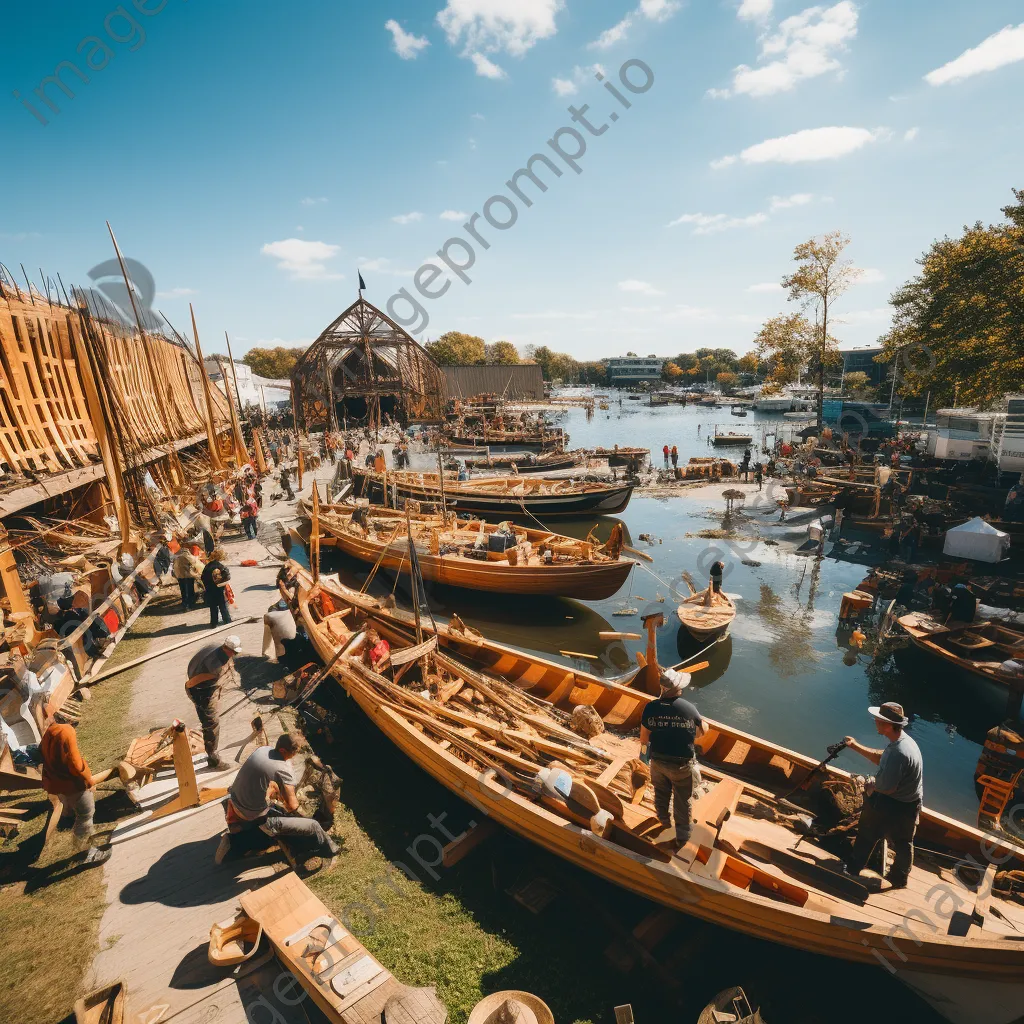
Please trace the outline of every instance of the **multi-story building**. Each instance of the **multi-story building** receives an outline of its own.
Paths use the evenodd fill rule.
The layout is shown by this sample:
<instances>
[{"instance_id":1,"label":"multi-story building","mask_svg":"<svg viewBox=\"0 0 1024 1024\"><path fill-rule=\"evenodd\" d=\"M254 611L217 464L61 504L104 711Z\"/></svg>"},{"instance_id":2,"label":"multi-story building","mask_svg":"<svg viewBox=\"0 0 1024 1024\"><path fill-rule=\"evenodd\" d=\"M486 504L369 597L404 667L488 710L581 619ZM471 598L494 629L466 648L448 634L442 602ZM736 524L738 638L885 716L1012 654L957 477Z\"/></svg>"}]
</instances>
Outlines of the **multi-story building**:
<instances>
[{"instance_id":1,"label":"multi-story building","mask_svg":"<svg viewBox=\"0 0 1024 1024\"><path fill-rule=\"evenodd\" d=\"M844 361L844 375L853 372L862 372L867 373L869 386L877 387L884 383L888 377L891 363L876 363L875 357L881 355L884 350L880 347L875 346L846 350L841 353Z\"/></svg>"},{"instance_id":2,"label":"multi-story building","mask_svg":"<svg viewBox=\"0 0 1024 1024\"><path fill-rule=\"evenodd\" d=\"M655 384L660 381L664 359L652 356L646 357L626 356L606 360L608 385L619 387L629 387L644 383Z\"/></svg>"}]
</instances>

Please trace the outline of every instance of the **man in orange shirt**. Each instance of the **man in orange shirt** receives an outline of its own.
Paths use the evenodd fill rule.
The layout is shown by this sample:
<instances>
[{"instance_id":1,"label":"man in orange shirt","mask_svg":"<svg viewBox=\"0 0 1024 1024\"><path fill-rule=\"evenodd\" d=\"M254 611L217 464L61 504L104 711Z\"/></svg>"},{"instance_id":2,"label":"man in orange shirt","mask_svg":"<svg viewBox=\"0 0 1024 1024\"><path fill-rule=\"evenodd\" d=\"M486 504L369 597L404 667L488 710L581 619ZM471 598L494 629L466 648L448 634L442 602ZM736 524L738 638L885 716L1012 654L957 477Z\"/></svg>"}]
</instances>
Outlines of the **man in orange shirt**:
<instances>
[{"instance_id":1,"label":"man in orange shirt","mask_svg":"<svg viewBox=\"0 0 1024 1024\"><path fill-rule=\"evenodd\" d=\"M63 807L62 817L74 816L73 833L80 846L84 846L92 834L95 803L93 792L94 782L89 766L80 752L74 726L58 714L46 730L40 741L40 752L42 759L42 783L44 791L59 798ZM87 863L109 859L109 850L101 852L98 848L91 848L86 858Z\"/></svg>"}]
</instances>

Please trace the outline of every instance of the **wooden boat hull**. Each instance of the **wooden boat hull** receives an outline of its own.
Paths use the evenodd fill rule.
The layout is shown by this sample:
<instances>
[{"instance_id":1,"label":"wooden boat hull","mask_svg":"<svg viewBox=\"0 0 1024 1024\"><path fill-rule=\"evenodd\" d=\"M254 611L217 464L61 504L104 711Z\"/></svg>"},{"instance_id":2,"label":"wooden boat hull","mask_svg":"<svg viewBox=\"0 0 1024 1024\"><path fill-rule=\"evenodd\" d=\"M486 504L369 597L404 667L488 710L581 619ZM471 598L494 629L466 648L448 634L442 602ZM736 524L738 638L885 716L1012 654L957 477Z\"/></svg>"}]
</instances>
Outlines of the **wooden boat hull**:
<instances>
[{"instance_id":1,"label":"wooden boat hull","mask_svg":"<svg viewBox=\"0 0 1024 1024\"><path fill-rule=\"evenodd\" d=\"M565 436L559 433L547 435L542 438L538 436L519 438L498 438L482 436L453 436L449 438L451 444L456 445L474 446L495 449L513 448L537 452L563 448L566 440Z\"/></svg>"},{"instance_id":2,"label":"wooden boat hull","mask_svg":"<svg viewBox=\"0 0 1024 1024\"><path fill-rule=\"evenodd\" d=\"M1009 921L997 931L983 930L969 941L953 929L952 886L936 883L925 895L915 889L914 900L928 909L899 910L900 902L882 893L865 906L806 887L804 904L773 898L676 858L661 860L607 839L529 799L499 780L493 770L482 770L457 757L392 706L387 706L360 672L343 659L335 663L334 675L364 712L399 749L437 781L501 825L583 869L663 905L758 938L859 963L887 966L956 1024L1008 1024L1020 1017L1024 948L1010 931L1024 928ZM701 762L708 778L742 780L741 790L750 799L768 798L814 776L816 765L810 758L708 719L709 732L701 741ZM940 846L950 860L969 865L971 851L1010 869L1024 864L1024 849L931 811L922 810L918 847ZM341 641L310 612L309 590L300 590L300 613L315 648L326 662L335 657ZM997 1014L979 997L989 986L999 993ZM848 773L827 766L820 777L848 780ZM973 892L960 883L960 895L971 897ZM960 1003L957 990L971 994ZM1001 900L1000 913L1013 905ZM917 923L920 916L931 925L927 928Z\"/></svg>"},{"instance_id":3,"label":"wooden boat hull","mask_svg":"<svg viewBox=\"0 0 1024 1024\"><path fill-rule=\"evenodd\" d=\"M715 604L708 609L704 604L705 591L695 595L691 599L685 600L677 607L677 615L683 628L698 642L707 642L725 635L734 620L736 612L735 606L731 600L723 594L717 595Z\"/></svg>"},{"instance_id":4,"label":"wooden boat hull","mask_svg":"<svg viewBox=\"0 0 1024 1024\"><path fill-rule=\"evenodd\" d=\"M479 561L435 555L418 550L418 559L424 579L444 585L482 591L530 596L561 596L586 600L600 600L613 596L622 586L635 563L628 559L572 565L511 565L506 561ZM380 560L381 568L409 575L408 541L404 535L392 542L382 554L382 545L368 541L322 521L321 527L326 536L320 541L323 547L331 546L361 561L374 565Z\"/></svg>"},{"instance_id":5,"label":"wooden boat hull","mask_svg":"<svg viewBox=\"0 0 1024 1024\"><path fill-rule=\"evenodd\" d=\"M748 436L730 435L714 435L712 438L712 445L716 447L743 446L748 446L752 444L752 437Z\"/></svg>"},{"instance_id":6,"label":"wooden boat hull","mask_svg":"<svg viewBox=\"0 0 1024 1024\"><path fill-rule=\"evenodd\" d=\"M507 519L535 517L544 523L549 516L584 517L594 515L614 515L626 510L634 485L609 486L583 493L507 495L462 489L446 482L445 490L448 503L455 506L459 513L491 518ZM422 486L403 481L396 484L389 483L389 491L395 486L400 499L409 498L432 504L439 504L441 499L440 491L431 486ZM368 498L375 503L384 503L384 486L381 480L357 472L354 476L355 495Z\"/></svg>"},{"instance_id":7,"label":"wooden boat hull","mask_svg":"<svg viewBox=\"0 0 1024 1024\"><path fill-rule=\"evenodd\" d=\"M518 474L532 474L565 470L574 468L578 463L576 456L566 455L555 459L540 461L532 463L515 459L504 459L500 458L491 460L483 459L467 460L466 467L476 472L507 473L514 464Z\"/></svg>"}]
</instances>

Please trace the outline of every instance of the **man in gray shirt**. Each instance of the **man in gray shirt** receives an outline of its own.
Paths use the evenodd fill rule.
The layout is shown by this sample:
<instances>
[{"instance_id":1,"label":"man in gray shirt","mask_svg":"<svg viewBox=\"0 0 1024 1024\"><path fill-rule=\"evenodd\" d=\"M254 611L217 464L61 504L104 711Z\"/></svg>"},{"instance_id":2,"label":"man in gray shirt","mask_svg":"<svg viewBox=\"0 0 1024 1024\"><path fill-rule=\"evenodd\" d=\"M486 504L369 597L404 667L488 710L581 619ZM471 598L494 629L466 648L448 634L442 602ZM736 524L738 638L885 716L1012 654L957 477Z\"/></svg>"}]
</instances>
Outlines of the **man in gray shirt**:
<instances>
[{"instance_id":1,"label":"man in gray shirt","mask_svg":"<svg viewBox=\"0 0 1024 1024\"><path fill-rule=\"evenodd\" d=\"M298 814L299 805L295 789L295 781L289 762L299 750L298 737L285 733L278 737L274 747L258 747L245 761L230 788L225 811L229 832L222 837L215 855L215 863L221 863L230 852L241 854L259 845L251 833L257 829L269 837L299 840L301 846L314 851L321 859L321 866L330 866L339 848L316 820ZM274 786L273 797L277 804L270 803L270 785Z\"/></svg>"},{"instance_id":2,"label":"man in gray shirt","mask_svg":"<svg viewBox=\"0 0 1024 1024\"><path fill-rule=\"evenodd\" d=\"M846 865L850 874L858 874L864 869L879 839L887 840L893 852L893 864L886 877L894 888L906 888L913 861L913 842L923 800L923 762L917 743L904 731L908 721L901 705L891 702L867 709L874 719L878 733L890 741L883 751L867 747L848 736L844 738L848 747L878 765L877 775L867 779L864 804L859 821L855 845Z\"/></svg>"}]
</instances>

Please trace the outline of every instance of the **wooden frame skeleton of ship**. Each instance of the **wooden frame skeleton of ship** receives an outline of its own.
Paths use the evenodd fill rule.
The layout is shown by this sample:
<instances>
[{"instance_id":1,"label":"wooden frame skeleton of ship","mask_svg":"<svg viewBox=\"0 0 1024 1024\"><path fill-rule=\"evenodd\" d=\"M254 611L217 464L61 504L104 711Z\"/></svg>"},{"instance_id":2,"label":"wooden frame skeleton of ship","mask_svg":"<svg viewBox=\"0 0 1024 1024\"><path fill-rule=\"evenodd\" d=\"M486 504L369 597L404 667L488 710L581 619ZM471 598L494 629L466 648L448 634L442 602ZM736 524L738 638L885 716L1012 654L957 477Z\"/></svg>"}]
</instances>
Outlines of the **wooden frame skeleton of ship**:
<instances>
[{"instance_id":1,"label":"wooden frame skeleton of ship","mask_svg":"<svg viewBox=\"0 0 1024 1024\"><path fill-rule=\"evenodd\" d=\"M293 405L299 430L304 433L314 429L338 430L348 423L379 428L388 417L403 424L413 421L440 421L446 404L446 386L442 372L421 346L395 322L361 296L321 333L299 360L293 372Z\"/></svg>"}]
</instances>

